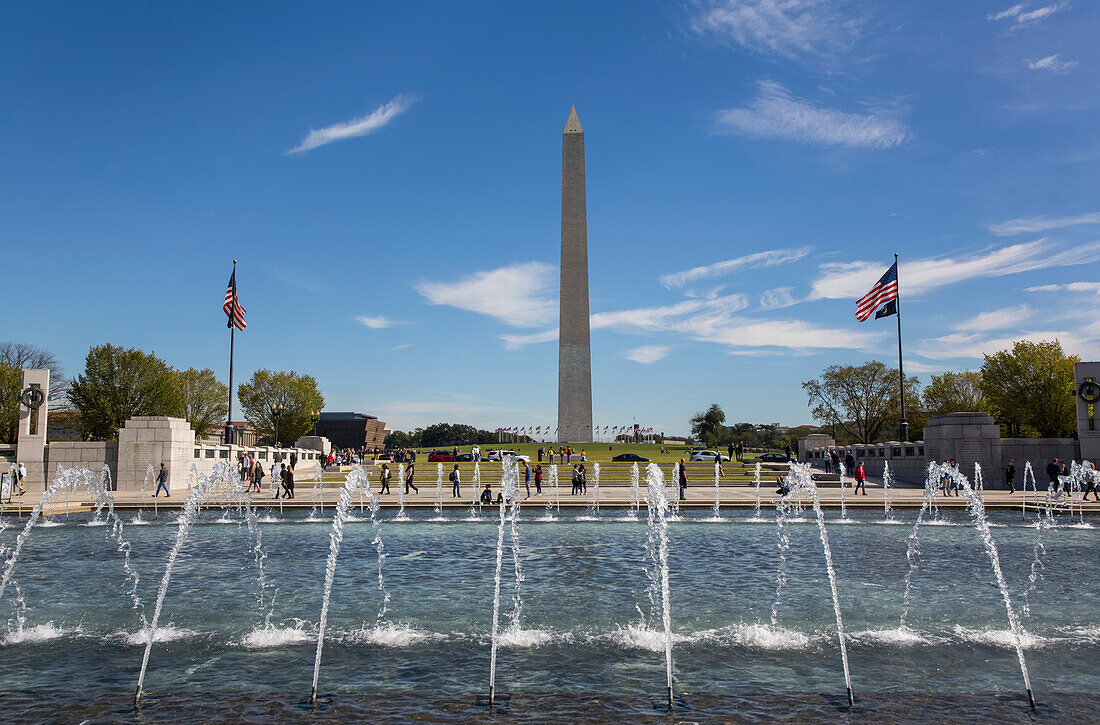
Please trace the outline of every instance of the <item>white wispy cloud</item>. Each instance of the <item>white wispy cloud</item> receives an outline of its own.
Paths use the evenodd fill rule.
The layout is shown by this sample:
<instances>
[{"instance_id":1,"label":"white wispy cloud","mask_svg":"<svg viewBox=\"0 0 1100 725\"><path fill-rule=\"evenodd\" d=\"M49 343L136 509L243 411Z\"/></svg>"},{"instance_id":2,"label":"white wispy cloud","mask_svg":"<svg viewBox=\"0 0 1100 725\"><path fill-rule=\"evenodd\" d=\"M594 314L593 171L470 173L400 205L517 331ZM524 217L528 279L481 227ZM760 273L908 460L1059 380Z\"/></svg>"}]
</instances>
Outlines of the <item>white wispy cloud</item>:
<instances>
[{"instance_id":1,"label":"white wispy cloud","mask_svg":"<svg viewBox=\"0 0 1100 725\"><path fill-rule=\"evenodd\" d=\"M682 287L691 282L729 274L736 271L777 265L801 259L810 253L810 247L768 250L693 268L688 270L664 275L660 278L661 284L670 289Z\"/></svg>"},{"instance_id":2,"label":"white wispy cloud","mask_svg":"<svg viewBox=\"0 0 1100 725\"><path fill-rule=\"evenodd\" d=\"M381 315L377 316L356 316L355 321L367 327L374 329L383 329L405 324L404 322L396 321Z\"/></svg>"},{"instance_id":3,"label":"white wispy cloud","mask_svg":"<svg viewBox=\"0 0 1100 725\"><path fill-rule=\"evenodd\" d=\"M902 295L917 295L945 286L972 279L996 277L1054 267L1085 264L1100 260L1100 241L1072 246L1061 246L1050 243L1044 238L1035 241L990 249L965 256L924 258L901 263L899 269L899 285ZM820 273L813 283L810 299L859 299L886 270L888 265L882 262L853 261L851 262L822 264L819 269Z\"/></svg>"},{"instance_id":4,"label":"white wispy cloud","mask_svg":"<svg viewBox=\"0 0 1100 725\"><path fill-rule=\"evenodd\" d=\"M557 340L559 336L559 332L558 328L553 328L545 331L528 334L510 334L500 335L499 337L504 343L506 349L513 350L519 349L527 345L548 342Z\"/></svg>"},{"instance_id":5,"label":"white wispy cloud","mask_svg":"<svg viewBox=\"0 0 1100 725\"><path fill-rule=\"evenodd\" d=\"M1030 307L1026 303L1022 305L983 312L955 325L954 329L962 331L986 331L1012 329L1031 317L1033 313Z\"/></svg>"},{"instance_id":6,"label":"white wispy cloud","mask_svg":"<svg viewBox=\"0 0 1100 725\"><path fill-rule=\"evenodd\" d=\"M1033 233L1074 226L1094 224L1100 224L1100 213L1087 213L1075 216L1052 218L1044 215L1033 217L1012 219L1000 223L987 225L988 229L997 236L1011 236L1023 233Z\"/></svg>"},{"instance_id":7,"label":"white wispy cloud","mask_svg":"<svg viewBox=\"0 0 1100 725\"><path fill-rule=\"evenodd\" d=\"M650 364L658 361L666 357L671 349L671 346L659 345L646 345L629 350L626 354L627 359L643 364Z\"/></svg>"},{"instance_id":8,"label":"white wispy cloud","mask_svg":"<svg viewBox=\"0 0 1100 725\"><path fill-rule=\"evenodd\" d=\"M792 287L779 287L764 291L761 295L760 302L761 309L780 309L792 306L798 302L792 295Z\"/></svg>"},{"instance_id":9,"label":"white wispy cloud","mask_svg":"<svg viewBox=\"0 0 1100 725\"><path fill-rule=\"evenodd\" d=\"M854 15L845 15L841 9L841 3L830 0L705 0L697 4L691 22L692 29L702 35L711 35L735 43L755 52L787 58L806 57L816 58L847 52L858 38L864 18Z\"/></svg>"},{"instance_id":10,"label":"white wispy cloud","mask_svg":"<svg viewBox=\"0 0 1100 725\"><path fill-rule=\"evenodd\" d=\"M415 102L415 98L405 95L399 95L366 115L309 132L299 145L287 152L291 154L300 153L334 142L371 134L383 128L395 118L406 111Z\"/></svg>"},{"instance_id":11,"label":"white wispy cloud","mask_svg":"<svg viewBox=\"0 0 1100 725\"><path fill-rule=\"evenodd\" d=\"M533 261L476 273L453 282L422 281L414 287L431 304L449 306L486 315L515 327L537 327L556 322L558 313L558 301L553 295L557 267L546 263Z\"/></svg>"},{"instance_id":12,"label":"white wispy cloud","mask_svg":"<svg viewBox=\"0 0 1100 725\"><path fill-rule=\"evenodd\" d=\"M388 349L387 352L394 352L406 349L413 347L413 345L409 343L404 344L400 344L395 346Z\"/></svg>"},{"instance_id":13,"label":"white wispy cloud","mask_svg":"<svg viewBox=\"0 0 1100 725\"><path fill-rule=\"evenodd\" d=\"M940 360L961 358L980 359L985 355L1012 348L1014 342L1021 340L1033 342L1059 340L1065 350L1072 354L1095 356L1099 347L1095 335L1083 335L1065 330L1017 331L1010 336L988 337L982 334L961 332L923 340L912 347L914 351L925 358Z\"/></svg>"},{"instance_id":14,"label":"white wispy cloud","mask_svg":"<svg viewBox=\"0 0 1100 725\"><path fill-rule=\"evenodd\" d=\"M1078 65L1078 61L1061 61L1058 54L1051 55L1036 59L1028 59L1025 61L1029 69L1056 72L1064 72Z\"/></svg>"},{"instance_id":15,"label":"white wispy cloud","mask_svg":"<svg viewBox=\"0 0 1100 725\"><path fill-rule=\"evenodd\" d=\"M789 140L801 143L882 149L898 146L910 138L908 127L885 111L867 114L852 113L826 107L792 96L784 86L774 81L761 81L758 96L743 107L718 111L714 119L717 133L742 135L751 137Z\"/></svg>"},{"instance_id":16,"label":"white wispy cloud","mask_svg":"<svg viewBox=\"0 0 1100 725\"><path fill-rule=\"evenodd\" d=\"M1046 18L1070 6L1071 2L1065 1L1042 6L1029 10L1029 3L1021 3L1013 5L999 12L987 15L987 19L992 21L1011 20L1014 28L1030 25Z\"/></svg>"},{"instance_id":17,"label":"white wispy cloud","mask_svg":"<svg viewBox=\"0 0 1100 725\"><path fill-rule=\"evenodd\" d=\"M1062 292L1083 293L1100 295L1100 282L1073 282L1064 284L1052 284L1028 287L1024 291L1033 293L1052 292Z\"/></svg>"}]
</instances>

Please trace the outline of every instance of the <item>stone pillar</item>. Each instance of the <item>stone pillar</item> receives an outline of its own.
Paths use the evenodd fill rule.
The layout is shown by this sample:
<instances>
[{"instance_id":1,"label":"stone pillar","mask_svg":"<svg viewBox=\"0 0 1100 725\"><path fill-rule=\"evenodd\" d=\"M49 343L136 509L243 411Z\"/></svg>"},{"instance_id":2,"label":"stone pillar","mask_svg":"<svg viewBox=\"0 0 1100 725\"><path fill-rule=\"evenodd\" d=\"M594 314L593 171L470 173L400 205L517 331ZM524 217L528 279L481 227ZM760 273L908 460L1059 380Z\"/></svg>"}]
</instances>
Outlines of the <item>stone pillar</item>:
<instances>
[{"instance_id":1,"label":"stone pillar","mask_svg":"<svg viewBox=\"0 0 1100 725\"><path fill-rule=\"evenodd\" d=\"M798 444L798 460L804 462L808 460L807 455L808 451L815 449L826 448L831 448L835 446L835 441L833 437L826 434L814 433L800 438Z\"/></svg>"},{"instance_id":2,"label":"stone pillar","mask_svg":"<svg viewBox=\"0 0 1100 725\"><path fill-rule=\"evenodd\" d=\"M19 408L19 419L16 452L17 462L23 463L27 469L27 478L23 485L29 490L44 491L47 485L48 473L46 469L46 445L48 416L49 370L43 369L22 369L22 379L21 394L29 389L37 389L41 391L43 403L33 411L20 401Z\"/></svg>"},{"instance_id":3,"label":"stone pillar","mask_svg":"<svg viewBox=\"0 0 1100 725\"><path fill-rule=\"evenodd\" d=\"M1080 457L1096 464L1100 462L1100 362L1079 362L1074 365L1077 424L1080 447Z\"/></svg>"},{"instance_id":4,"label":"stone pillar","mask_svg":"<svg viewBox=\"0 0 1100 725\"><path fill-rule=\"evenodd\" d=\"M188 473L194 461L195 434L185 419L162 416L143 416L129 419L119 432L118 465L116 488L121 491L140 491L149 465L157 472L162 462L167 466L169 473L169 486L172 492L185 491ZM152 495L154 483L147 491Z\"/></svg>"},{"instance_id":5,"label":"stone pillar","mask_svg":"<svg viewBox=\"0 0 1100 725\"><path fill-rule=\"evenodd\" d=\"M930 418L924 432L926 461L941 463L954 459L960 468L960 472L973 481L974 463L980 464L985 482L990 483L1001 480L1001 450L1000 427L987 413L957 412Z\"/></svg>"},{"instance_id":6,"label":"stone pillar","mask_svg":"<svg viewBox=\"0 0 1100 725\"><path fill-rule=\"evenodd\" d=\"M586 188L584 134L574 107L570 112L563 134L560 290L558 414L558 441L584 443L593 440L588 265L586 215Z\"/></svg>"}]
</instances>

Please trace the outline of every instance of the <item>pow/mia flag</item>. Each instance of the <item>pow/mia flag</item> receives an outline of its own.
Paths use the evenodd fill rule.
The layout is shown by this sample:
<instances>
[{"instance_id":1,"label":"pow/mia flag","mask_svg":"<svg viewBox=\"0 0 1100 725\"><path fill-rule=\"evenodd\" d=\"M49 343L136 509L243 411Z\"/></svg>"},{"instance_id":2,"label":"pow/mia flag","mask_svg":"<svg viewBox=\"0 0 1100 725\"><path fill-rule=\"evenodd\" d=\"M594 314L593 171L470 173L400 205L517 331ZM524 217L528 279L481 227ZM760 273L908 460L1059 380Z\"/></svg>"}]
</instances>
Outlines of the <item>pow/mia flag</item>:
<instances>
[{"instance_id":1,"label":"pow/mia flag","mask_svg":"<svg viewBox=\"0 0 1100 725\"><path fill-rule=\"evenodd\" d=\"M876 312L875 319L878 319L894 315L896 315L898 310L897 305L897 301L896 299L889 302Z\"/></svg>"}]
</instances>

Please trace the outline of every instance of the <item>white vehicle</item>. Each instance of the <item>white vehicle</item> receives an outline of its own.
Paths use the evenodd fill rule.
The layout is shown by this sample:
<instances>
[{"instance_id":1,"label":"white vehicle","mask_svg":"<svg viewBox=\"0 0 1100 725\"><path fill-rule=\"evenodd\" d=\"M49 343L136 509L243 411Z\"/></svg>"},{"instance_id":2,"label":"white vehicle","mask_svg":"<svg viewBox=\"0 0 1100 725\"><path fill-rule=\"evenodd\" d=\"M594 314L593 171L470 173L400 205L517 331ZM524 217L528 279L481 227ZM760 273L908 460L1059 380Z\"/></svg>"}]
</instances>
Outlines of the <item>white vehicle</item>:
<instances>
[{"instance_id":1,"label":"white vehicle","mask_svg":"<svg viewBox=\"0 0 1100 725\"><path fill-rule=\"evenodd\" d=\"M492 461L499 462L503 460L519 460L529 464L530 460L530 457L525 455L521 455L512 450L498 450L494 449L489 451L487 458L488 461Z\"/></svg>"},{"instance_id":2,"label":"white vehicle","mask_svg":"<svg viewBox=\"0 0 1100 725\"><path fill-rule=\"evenodd\" d=\"M690 452L689 461L710 461L712 462L717 460L724 461L729 461L728 456L722 455L715 451L711 450L695 450Z\"/></svg>"}]
</instances>

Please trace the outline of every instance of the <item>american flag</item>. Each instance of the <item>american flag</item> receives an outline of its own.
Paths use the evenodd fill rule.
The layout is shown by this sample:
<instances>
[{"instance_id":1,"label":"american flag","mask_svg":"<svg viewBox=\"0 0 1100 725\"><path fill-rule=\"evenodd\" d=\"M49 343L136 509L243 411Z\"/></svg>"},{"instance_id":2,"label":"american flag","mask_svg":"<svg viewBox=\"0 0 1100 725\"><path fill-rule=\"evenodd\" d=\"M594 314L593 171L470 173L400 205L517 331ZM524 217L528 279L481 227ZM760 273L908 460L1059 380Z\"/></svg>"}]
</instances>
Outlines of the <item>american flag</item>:
<instances>
[{"instance_id":1,"label":"american flag","mask_svg":"<svg viewBox=\"0 0 1100 725\"><path fill-rule=\"evenodd\" d=\"M857 302L857 311L856 316L859 321L865 321L871 316L873 312L886 303L898 299L897 263L896 261L875 284L868 293Z\"/></svg>"},{"instance_id":2,"label":"american flag","mask_svg":"<svg viewBox=\"0 0 1100 725\"><path fill-rule=\"evenodd\" d=\"M230 278L225 295L223 310L228 318L227 327L234 327L238 330L243 330L247 327L244 316L246 311L240 303L237 293L235 278L235 268Z\"/></svg>"}]
</instances>

